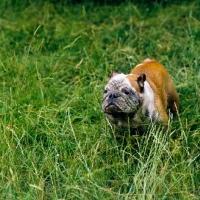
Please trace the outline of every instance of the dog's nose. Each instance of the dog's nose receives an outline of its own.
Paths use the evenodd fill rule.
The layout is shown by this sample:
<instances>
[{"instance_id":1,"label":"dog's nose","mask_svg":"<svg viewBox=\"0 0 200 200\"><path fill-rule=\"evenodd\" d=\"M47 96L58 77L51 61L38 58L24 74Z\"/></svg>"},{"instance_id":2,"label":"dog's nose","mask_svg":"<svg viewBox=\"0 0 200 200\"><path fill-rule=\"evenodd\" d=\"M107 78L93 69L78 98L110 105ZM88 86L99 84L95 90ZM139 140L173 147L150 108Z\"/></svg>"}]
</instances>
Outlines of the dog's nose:
<instances>
[{"instance_id":1,"label":"dog's nose","mask_svg":"<svg viewBox=\"0 0 200 200\"><path fill-rule=\"evenodd\" d=\"M110 92L109 97L108 95L109 100L113 100L119 97L120 96L119 93L118 93L114 91L112 92Z\"/></svg>"}]
</instances>

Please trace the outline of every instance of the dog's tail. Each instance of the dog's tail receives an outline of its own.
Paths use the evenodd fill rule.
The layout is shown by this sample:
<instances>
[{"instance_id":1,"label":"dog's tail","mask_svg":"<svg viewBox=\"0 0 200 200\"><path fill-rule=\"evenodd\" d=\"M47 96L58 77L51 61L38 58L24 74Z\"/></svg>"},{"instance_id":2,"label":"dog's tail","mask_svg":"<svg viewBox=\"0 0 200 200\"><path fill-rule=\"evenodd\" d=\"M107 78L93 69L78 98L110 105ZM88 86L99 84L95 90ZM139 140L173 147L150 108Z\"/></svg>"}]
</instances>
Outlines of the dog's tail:
<instances>
[{"instance_id":1,"label":"dog's tail","mask_svg":"<svg viewBox=\"0 0 200 200\"><path fill-rule=\"evenodd\" d=\"M146 58L142 61L145 62L152 61L152 59L148 58Z\"/></svg>"}]
</instances>

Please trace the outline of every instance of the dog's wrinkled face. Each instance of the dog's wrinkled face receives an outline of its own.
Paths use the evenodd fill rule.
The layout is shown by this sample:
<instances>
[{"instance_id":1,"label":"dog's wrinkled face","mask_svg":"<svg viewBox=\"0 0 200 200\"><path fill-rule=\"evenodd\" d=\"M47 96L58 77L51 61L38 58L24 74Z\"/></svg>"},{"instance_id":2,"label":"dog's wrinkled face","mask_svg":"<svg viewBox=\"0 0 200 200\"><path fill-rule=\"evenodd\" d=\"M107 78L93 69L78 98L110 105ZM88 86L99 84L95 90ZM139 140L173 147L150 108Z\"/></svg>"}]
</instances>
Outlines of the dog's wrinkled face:
<instances>
[{"instance_id":1,"label":"dog's wrinkled face","mask_svg":"<svg viewBox=\"0 0 200 200\"><path fill-rule=\"evenodd\" d=\"M113 117L114 118L119 118L120 116L129 115L133 116L137 112L140 107L142 103L142 99L140 94L133 86L133 84L137 85L138 89L139 88L140 80L138 75L134 83L130 81L128 76L132 76L131 75L117 74L115 74L110 80L106 86L104 92L104 98L102 106L103 111L108 115Z\"/></svg>"}]
</instances>

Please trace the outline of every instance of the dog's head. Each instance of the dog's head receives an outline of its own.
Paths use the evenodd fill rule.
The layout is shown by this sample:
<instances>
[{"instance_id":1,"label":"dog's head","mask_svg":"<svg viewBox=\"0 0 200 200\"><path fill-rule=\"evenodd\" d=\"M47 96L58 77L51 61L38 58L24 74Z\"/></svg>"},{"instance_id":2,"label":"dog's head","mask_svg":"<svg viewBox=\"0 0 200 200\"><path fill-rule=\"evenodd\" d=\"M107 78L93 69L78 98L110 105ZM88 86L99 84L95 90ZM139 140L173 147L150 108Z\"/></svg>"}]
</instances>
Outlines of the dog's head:
<instances>
[{"instance_id":1,"label":"dog's head","mask_svg":"<svg viewBox=\"0 0 200 200\"><path fill-rule=\"evenodd\" d=\"M145 74L140 75L132 74L126 75L115 72L111 75L111 77L109 81L105 87L104 92L102 107L103 111L105 112L112 124L116 122L116 119L124 118L126 116L134 116L142 105L142 98L144 87L144 82L146 78Z\"/></svg>"}]
</instances>

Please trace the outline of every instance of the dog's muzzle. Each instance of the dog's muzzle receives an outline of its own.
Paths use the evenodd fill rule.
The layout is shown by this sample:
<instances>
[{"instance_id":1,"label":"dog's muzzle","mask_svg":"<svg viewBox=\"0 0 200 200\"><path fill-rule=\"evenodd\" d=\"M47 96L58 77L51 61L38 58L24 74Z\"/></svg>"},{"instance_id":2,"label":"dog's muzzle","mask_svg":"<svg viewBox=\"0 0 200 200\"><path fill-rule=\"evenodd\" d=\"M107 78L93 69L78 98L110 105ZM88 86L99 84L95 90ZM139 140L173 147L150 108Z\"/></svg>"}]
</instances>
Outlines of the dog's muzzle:
<instances>
[{"instance_id":1,"label":"dog's muzzle","mask_svg":"<svg viewBox=\"0 0 200 200\"><path fill-rule=\"evenodd\" d=\"M117 91L111 91L107 94L106 99L106 103L104 112L109 113L113 113L120 112L121 110L118 100L119 97L121 97L121 94Z\"/></svg>"}]
</instances>

